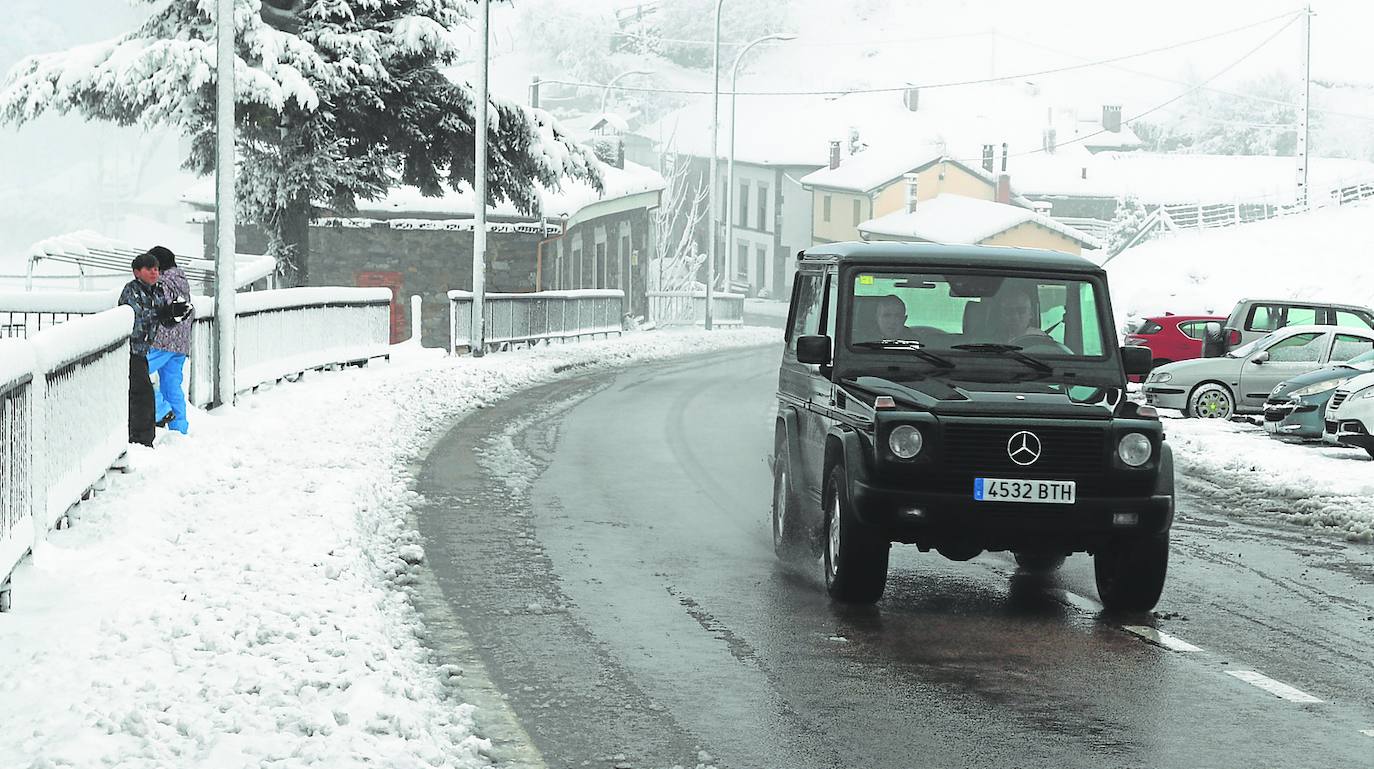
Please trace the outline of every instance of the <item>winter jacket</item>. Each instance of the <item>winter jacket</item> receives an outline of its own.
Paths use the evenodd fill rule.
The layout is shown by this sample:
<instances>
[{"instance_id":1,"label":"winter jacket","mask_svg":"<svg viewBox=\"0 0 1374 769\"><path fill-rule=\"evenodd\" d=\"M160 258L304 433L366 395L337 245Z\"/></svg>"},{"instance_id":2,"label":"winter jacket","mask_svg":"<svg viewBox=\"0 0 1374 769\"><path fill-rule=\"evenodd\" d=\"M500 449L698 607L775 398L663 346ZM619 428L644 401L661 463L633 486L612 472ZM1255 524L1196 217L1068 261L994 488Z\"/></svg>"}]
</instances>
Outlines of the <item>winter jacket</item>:
<instances>
[{"instance_id":1,"label":"winter jacket","mask_svg":"<svg viewBox=\"0 0 1374 769\"><path fill-rule=\"evenodd\" d=\"M190 352L194 313L193 305L189 314L185 319L170 326L159 324L151 347L188 356ZM168 302L191 302L191 294L188 280L182 269L174 266L161 273L159 284Z\"/></svg>"},{"instance_id":2,"label":"winter jacket","mask_svg":"<svg viewBox=\"0 0 1374 769\"><path fill-rule=\"evenodd\" d=\"M156 284L150 286L135 278L124 286L117 304L130 306L134 313L134 321L130 337L130 352L134 355L146 356L159 323L157 311L168 303L160 286Z\"/></svg>"}]
</instances>

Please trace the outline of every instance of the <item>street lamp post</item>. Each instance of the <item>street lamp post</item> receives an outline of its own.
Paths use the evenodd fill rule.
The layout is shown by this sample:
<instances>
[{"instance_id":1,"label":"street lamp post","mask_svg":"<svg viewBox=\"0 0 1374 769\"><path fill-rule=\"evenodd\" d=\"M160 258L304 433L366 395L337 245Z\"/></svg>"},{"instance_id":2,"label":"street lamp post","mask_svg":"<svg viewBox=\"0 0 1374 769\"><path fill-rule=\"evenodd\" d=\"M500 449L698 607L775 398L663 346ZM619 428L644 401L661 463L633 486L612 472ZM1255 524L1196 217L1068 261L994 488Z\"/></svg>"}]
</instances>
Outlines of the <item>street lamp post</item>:
<instances>
[{"instance_id":1,"label":"street lamp post","mask_svg":"<svg viewBox=\"0 0 1374 769\"><path fill-rule=\"evenodd\" d=\"M236 387L235 377L236 265L235 150L235 93L234 70L236 60L234 10L234 0L218 0L216 8L216 47L217 51L216 170L215 338L215 380L213 384L213 401L215 406L231 406L235 403Z\"/></svg>"},{"instance_id":2,"label":"street lamp post","mask_svg":"<svg viewBox=\"0 0 1374 769\"><path fill-rule=\"evenodd\" d=\"M732 220L734 209L734 172L735 150L737 81L740 66L745 55L754 46L771 41L788 41L796 39L797 35L790 33L777 33L755 39L744 46L734 60L731 78L729 130L729 144L727 164L725 219L725 248L724 263L726 284L727 288L738 268L734 263L734 227ZM761 221L760 228L764 228Z\"/></svg>"},{"instance_id":3,"label":"street lamp post","mask_svg":"<svg viewBox=\"0 0 1374 769\"><path fill-rule=\"evenodd\" d=\"M612 78L604 87L603 94L600 106L600 113L603 117L606 113L608 97L613 85L620 80L626 77L634 75L650 75L655 73L651 70L631 70L619 74Z\"/></svg>"},{"instance_id":4,"label":"street lamp post","mask_svg":"<svg viewBox=\"0 0 1374 769\"><path fill-rule=\"evenodd\" d=\"M712 330L713 294L714 274L716 258L718 134L719 130L719 96L721 12L724 0L717 0L714 21L713 90L709 167L708 218L708 251L705 298L704 325L706 330Z\"/></svg>"},{"instance_id":5,"label":"street lamp post","mask_svg":"<svg viewBox=\"0 0 1374 769\"><path fill-rule=\"evenodd\" d=\"M481 60L474 129L475 146L474 191L474 234L472 264L473 282L469 345L472 357L481 357L484 353L485 338L484 317L486 248L487 244L487 161L489 48L490 37L489 24L489 0L481 0L479 9L481 42L480 47Z\"/></svg>"}]
</instances>

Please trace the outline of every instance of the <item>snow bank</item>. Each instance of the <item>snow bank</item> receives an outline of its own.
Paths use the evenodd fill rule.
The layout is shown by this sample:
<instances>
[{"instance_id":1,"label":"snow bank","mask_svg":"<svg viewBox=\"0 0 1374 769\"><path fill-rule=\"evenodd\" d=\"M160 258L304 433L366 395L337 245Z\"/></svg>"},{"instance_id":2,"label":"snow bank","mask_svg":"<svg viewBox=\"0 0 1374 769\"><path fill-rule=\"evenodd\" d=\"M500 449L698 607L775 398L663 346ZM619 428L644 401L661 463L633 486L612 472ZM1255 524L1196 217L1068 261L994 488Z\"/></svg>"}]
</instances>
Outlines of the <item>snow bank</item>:
<instances>
[{"instance_id":1,"label":"snow bank","mask_svg":"<svg viewBox=\"0 0 1374 769\"><path fill-rule=\"evenodd\" d=\"M475 734L474 707L463 702L461 672L445 667L416 639L422 628L405 592L423 549L404 521L417 498L409 489L410 464L453 419L517 391L580 370L609 367L712 350L776 343L777 331L756 330L636 334L617 339L472 359L421 354L385 365L308 376L303 383L259 392L224 414L192 413L190 436L169 438L155 450L131 449L132 474L114 478L111 489L79 507L74 528L56 533L15 573L15 606L0 625L0 766L301 766L486 767L488 743Z\"/></svg>"},{"instance_id":2,"label":"snow bank","mask_svg":"<svg viewBox=\"0 0 1374 769\"><path fill-rule=\"evenodd\" d=\"M1227 314L1241 298L1305 298L1374 306L1374 263L1365 258L1374 248L1374 202L1366 202L1223 229L1173 233L1125 251L1106 265L1119 327L1130 316L1162 314L1165 310L1180 314Z\"/></svg>"},{"instance_id":3,"label":"snow bank","mask_svg":"<svg viewBox=\"0 0 1374 769\"><path fill-rule=\"evenodd\" d=\"M119 306L96 314L74 319L43 330L31 338L40 372L50 373L89 354L126 339L132 331L134 317L132 309L126 306Z\"/></svg>"},{"instance_id":4,"label":"snow bank","mask_svg":"<svg viewBox=\"0 0 1374 769\"><path fill-rule=\"evenodd\" d=\"M1168 443L1173 447L1180 489L1196 493L1222 508L1248 514L1267 516L1299 525L1336 529L1350 541L1374 542L1374 480L1368 455L1360 449L1288 443L1271 438L1260 427L1248 423L1207 420L1166 420Z\"/></svg>"}]
</instances>

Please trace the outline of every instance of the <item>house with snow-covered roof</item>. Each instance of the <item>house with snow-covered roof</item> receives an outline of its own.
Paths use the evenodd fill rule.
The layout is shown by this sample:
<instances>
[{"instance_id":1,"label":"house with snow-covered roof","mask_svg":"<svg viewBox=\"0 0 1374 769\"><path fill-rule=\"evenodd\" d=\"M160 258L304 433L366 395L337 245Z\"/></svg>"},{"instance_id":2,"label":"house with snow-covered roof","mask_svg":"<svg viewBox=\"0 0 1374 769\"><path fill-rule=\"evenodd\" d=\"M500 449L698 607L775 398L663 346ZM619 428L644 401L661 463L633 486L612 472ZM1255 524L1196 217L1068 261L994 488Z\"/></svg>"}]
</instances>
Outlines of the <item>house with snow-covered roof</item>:
<instances>
[{"instance_id":1,"label":"house with snow-covered roof","mask_svg":"<svg viewBox=\"0 0 1374 769\"><path fill-rule=\"evenodd\" d=\"M1003 246L1049 249L1078 255L1085 249L1098 249L1103 244L1081 232L1027 208L953 193L943 193L928 199L911 201L909 208L863 222L857 228L861 239L868 241L894 241Z\"/></svg>"},{"instance_id":2,"label":"house with snow-covered roof","mask_svg":"<svg viewBox=\"0 0 1374 769\"><path fill-rule=\"evenodd\" d=\"M564 180L560 189L537 188L541 211L526 215L507 202L489 206L485 278L487 291L516 293L557 289L606 288L625 290L625 314L645 313L649 254L653 254L654 212L665 182L656 171L628 162L623 168L603 165L603 192L582 181ZM447 291L471 289L475 196L467 184L433 198L412 187L396 187L376 201L358 201L358 212L345 217L322 207L310 227L310 285L353 286L384 286L392 290L392 341L402 341L409 330L407 297L417 294L423 298L422 336L425 346L448 347L449 339ZM214 252L214 181L206 179L183 194L181 199L196 209L195 220L203 223L207 254ZM257 227L239 227L237 246L241 254L266 254L268 241Z\"/></svg>"}]
</instances>

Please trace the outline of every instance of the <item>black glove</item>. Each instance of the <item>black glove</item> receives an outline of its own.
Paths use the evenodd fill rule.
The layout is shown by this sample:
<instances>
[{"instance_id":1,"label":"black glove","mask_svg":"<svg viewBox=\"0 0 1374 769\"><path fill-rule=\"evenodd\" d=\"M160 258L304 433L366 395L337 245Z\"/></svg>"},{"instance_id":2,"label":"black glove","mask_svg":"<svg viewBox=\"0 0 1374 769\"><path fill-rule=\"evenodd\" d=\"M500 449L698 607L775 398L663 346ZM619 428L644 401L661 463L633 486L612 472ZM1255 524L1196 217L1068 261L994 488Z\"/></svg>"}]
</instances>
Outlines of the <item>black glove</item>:
<instances>
[{"instance_id":1,"label":"black glove","mask_svg":"<svg viewBox=\"0 0 1374 769\"><path fill-rule=\"evenodd\" d=\"M181 301L169 303L158 308L156 313L158 319L163 325L170 326L175 325L186 317L190 310L190 306L187 302Z\"/></svg>"}]
</instances>

